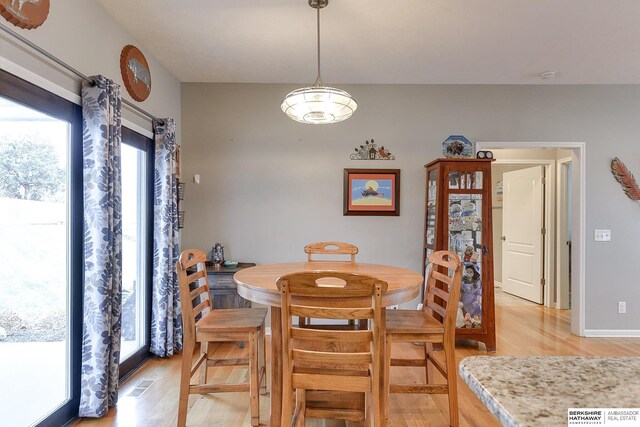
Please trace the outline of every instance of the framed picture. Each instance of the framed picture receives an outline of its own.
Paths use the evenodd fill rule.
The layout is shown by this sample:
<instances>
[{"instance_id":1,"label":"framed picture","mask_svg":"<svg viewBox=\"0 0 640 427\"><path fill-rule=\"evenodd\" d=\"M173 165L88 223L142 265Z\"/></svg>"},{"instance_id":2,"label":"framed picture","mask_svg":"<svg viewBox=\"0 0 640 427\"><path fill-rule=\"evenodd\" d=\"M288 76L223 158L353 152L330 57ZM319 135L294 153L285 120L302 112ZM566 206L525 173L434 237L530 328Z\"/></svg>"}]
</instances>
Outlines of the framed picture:
<instances>
[{"instance_id":1,"label":"framed picture","mask_svg":"<svg viewBox=\"0 0 640 427\"><path fill-rule=\"evenodd\" d=\"M400 212L400 169L344 169L344 189L343 193L344 201L344 215L395 216L399 216Z\"/></svg>"}]
</instances>

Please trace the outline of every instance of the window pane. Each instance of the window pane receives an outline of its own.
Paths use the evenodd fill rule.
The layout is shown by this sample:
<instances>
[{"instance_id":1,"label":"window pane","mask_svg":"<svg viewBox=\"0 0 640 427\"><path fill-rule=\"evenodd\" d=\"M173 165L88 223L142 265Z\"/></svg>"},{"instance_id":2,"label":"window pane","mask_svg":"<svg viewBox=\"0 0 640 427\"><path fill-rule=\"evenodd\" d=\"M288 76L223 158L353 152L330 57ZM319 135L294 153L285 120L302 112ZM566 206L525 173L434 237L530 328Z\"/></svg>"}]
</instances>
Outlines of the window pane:
<instances>
[{"instance_id":1,"label":"window pane","mask_svg":"<svg viewBox=\"0 0 640 427\"><path fill-rule=\"evenodd\" d=\"M146 236L144 231L146 222L145 212L146 200L145 170L146 160L146 153L139 149L129 145L122 144L122 205L123 243L123 269L122 330L120 363L146 344L145 308Z\"/></svg>"},{"instance_id":2,"label":"window pane","mask_svg":"<svg viewBox=\"0 0 640 427\"><path fill-rule=\"evenodd\" d=\"M30 425L45 417L66 402L70 398L69 267L69 191L68 164L71 126L68 122L52 118L36 111L0 97L0 234L3 240L0 249L0 368L0 412L6 425ZM34 384L39 391L34 393Z\"/></svg>"}]
</instances>

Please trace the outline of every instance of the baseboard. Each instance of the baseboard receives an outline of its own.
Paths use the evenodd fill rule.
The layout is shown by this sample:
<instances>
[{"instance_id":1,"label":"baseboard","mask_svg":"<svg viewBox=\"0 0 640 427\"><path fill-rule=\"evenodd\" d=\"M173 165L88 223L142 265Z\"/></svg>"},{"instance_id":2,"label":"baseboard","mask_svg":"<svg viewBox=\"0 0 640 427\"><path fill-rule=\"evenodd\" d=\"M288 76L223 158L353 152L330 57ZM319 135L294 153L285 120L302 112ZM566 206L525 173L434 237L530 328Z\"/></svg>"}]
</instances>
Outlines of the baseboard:
<instances>
[{"instance_id":1,"label":"baseboard","mask_svg":"<svg viewBox=\"0 0 640 427\"><path fill-rule=\"evenodd\" d=\"M494 279L494 288L500 288L501 290L502 286L502 282L498 281L495 281Z\"/></svg>"},{"instance_id":2,"label":"baseboard","mask_svg":"<svg viewBox=\"0 0 640 427\"><path fill-rule=\"evenodd\" d=\"M595 330L585 329L584 334L585 337L640 337L640 330Z\"/></svg>"}]
</instances>

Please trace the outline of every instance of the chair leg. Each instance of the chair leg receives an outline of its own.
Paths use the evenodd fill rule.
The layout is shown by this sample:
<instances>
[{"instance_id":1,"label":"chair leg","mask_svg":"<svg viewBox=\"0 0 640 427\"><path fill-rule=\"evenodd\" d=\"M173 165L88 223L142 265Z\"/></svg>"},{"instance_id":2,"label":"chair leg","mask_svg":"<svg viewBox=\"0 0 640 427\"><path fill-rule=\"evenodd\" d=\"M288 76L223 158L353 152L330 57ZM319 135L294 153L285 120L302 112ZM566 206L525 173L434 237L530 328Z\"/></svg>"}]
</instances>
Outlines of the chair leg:
<instances>
[{"instance_id":1,"label":"chair leg","mask_svg":"<svg viewBox=\"0 0 640 427\"><path fill-rule=\"evenodd\" d=\"M199 383L202 384L206 384L208 380L207 379L207 375L208 371L207 362L209 355L208 350L209 352L208 342L200 342L200 351L204 354L206 358L205 359L202 363L200 367L200 378Z\"/></svg>"},{"instance_id":2,"label":"chair leg","mask_svg":"<svg viewBox=\"0 0 640 427\"><path fill-rule=\"evenodd\" d=\"M392 341L389 337L389 335L386 335L385 350L385 367L384 371L382 397L382 401L386 402L386 405L384 405L384 413L381 414L384 421L384 425L387 425L389 420L389 410L390 402L389 404L390 390L390 379L391 357L391 353Z\"/></svg>"},{"instance_id":3,"label":"chair leg","mask_svg":"<svg viewBox=\"0 0 640 427\"><path fill-rule=\"evenodd\" d=\"M259 332L254 332L250 334L249 346L249 350L250 388L251 422L251 426L259 426L259 382L260 374L259 376L258 349L259 345L257 337Z\"/></svg>"},{"instance_id":4,"label":"chair leg","mask_svg":"<svg viewBox=\"0 0 640 427\"><path fill-rule=\"evenodd\" d=\"M192 361L194 347L186 342L182 352L180 386L179 399L178 414L177 427L185 427L186 423L188 403Z\"/></svg>"},{"instance_id":5,"label":"chair leg","mask_svg":"<svg viewBox=\"0 0 640 427\"><path fill-rule=\"evenodd\" d=\"M448 389L449 410L450 418L450 426L455 427L459 427L458 399L457 396L457 375L455 359L455 349L453 345L449 345L444 348L445 354Z\"/></svg>"},{"instance_id":6,"label":"chair leg","mask_svg":"<svg viewBox=\"0 0 640 427\"><path fill-rule=\"evenodd\" d=\"M283 381L282 388L283 392L282 399L282 407L281 418L282 426L291 426L293 418L294 410L294 406L293 391L291 388L291 382L286 373L285 373L282 380Z\"/></svg>"},{"instance_id":7,"label":"chair leg","mask_svg":"<svg viewBox=\"0 0 640 427\"><path fill-rule=\"evenodd\" d=\"M429 355L433 350L433 344L429 343L423 343L424 355L425 380L425 384L430 384L430 380L431 374L430 372L432 368L430 365L429 359Z\"/></svg>"},{"instance_id":8,"label":"chair leg","mask_svg":"<svg viewBox=\"0 0 640 427\"><path fill-rule=\"evenodd\" d=\"M260 395L267 395L267 366L266 345L266 341L265 332L264 328L260 331L259 340L259 346L261 346L261 357L262 361L260 370L259 375L262 380L260 384Z\"/></svg>"},{"instance_id":9,"label":"chair leg","mask_svg":"<svg viewBox=\"0 0 640 427\"><path fill-rule=\"evenodd\" d=\"M296 389L296 409L294 413L293 419L295 427L304 427L306 423L306 390L302 389Z\"/></svg>"}]
</instances>

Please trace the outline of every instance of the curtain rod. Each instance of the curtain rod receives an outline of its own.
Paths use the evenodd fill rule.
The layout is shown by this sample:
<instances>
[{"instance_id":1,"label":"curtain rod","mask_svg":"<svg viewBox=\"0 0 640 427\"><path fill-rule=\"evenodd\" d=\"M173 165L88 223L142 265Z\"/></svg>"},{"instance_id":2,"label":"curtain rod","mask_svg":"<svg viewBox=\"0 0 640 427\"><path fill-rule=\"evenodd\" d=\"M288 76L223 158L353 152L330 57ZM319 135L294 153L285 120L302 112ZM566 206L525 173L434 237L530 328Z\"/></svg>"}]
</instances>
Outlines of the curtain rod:
<instances>
[{"instance_id":1,"label":"curtain rod","mask_svg":"<svg viewBox=\"0 0 640 427\"><path fill-rule=\"evenodd\" d=\"M24 37L2 24L0 24L0 28L8 34L28 46L55 63L66 69L81 79L91 83L95 83L92 79L77 70L43 49ZM124 98L120 101L141 114L146 116L156 121L160 122L160 124L164 124L164 121L147 112Z\"/></svg>"}]
</instances>

